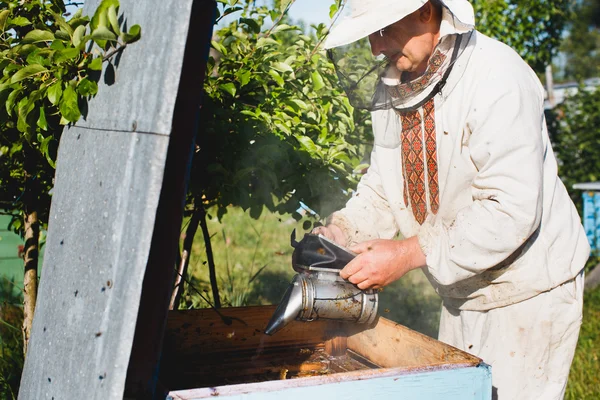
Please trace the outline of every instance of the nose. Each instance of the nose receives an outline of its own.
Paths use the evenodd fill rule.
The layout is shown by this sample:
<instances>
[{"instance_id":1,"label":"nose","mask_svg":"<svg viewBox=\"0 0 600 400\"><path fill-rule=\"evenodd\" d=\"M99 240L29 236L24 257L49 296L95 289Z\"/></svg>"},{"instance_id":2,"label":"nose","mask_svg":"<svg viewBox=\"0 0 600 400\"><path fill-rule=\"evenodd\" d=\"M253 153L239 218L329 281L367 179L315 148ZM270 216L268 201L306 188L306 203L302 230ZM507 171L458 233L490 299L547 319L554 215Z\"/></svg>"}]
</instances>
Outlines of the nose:
<instances>
[{"instance_id":1,"label":"nose","mask_svg":"<svg viewBox=\"0 0 600 400\"><path fill-rule=\"evenodd\" d=\"M378 56L384 52L385 50L385 37L382 37L379 33L379 31L378 31L370 35L369 36L369 40L373 56Z\"/></svg>"}]
</instances>

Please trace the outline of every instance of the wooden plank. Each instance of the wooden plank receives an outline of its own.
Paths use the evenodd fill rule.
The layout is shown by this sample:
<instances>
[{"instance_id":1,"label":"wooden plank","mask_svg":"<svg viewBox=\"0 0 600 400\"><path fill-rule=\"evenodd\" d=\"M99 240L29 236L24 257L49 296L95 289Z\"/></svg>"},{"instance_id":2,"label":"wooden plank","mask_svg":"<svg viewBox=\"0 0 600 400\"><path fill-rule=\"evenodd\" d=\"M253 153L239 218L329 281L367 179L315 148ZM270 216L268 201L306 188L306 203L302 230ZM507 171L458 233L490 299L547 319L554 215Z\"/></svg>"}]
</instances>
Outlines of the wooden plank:
<instances>
[{"instance_id":1,"label":"wooden plank","mask_svg":"<svg viewBox=\"0 0 600 400\"><path fill-rule=\"evenodd\" d=\"M294 321L272 336L265 335L264 331L276 307L272 306L255 306L257 307L225 308L219 311L222 316L214 310L208 309L177 311L170 311L168 319L165 338L166 352L184 354L193 354L197 356L204 354L234 350L238 351L248 349L262 349L272 347L280 347L297 346L312 347L323 344L327 340L331 338L331 333L327 329L330 323L326 321L300 322Z\"/></svg>"},{"instance_id":2,"label":"wooden plank","mask_svg":"<svg viewBox=\"0 0 600 400\"><path fill-rule=\"evenodd\" d=\"M385 368L400 367L418 367L451 364L459 364L478 365L482 360L465 352L426 336L380 316L374 328L362 330L356 326L354 332L347 339L348 348L365 357L374 363Z\"/></svg>"},{"instance_id":3,"label":"wooden plank","mask_svg":"<svg viewBox=\"0 0 600 400\"><path fill-rule=\"evenodd\" d=\"M230 400L282 400L328 399L363 400L367 398L413 400L491 400L492 387L490 367L484 364L477 366L450 369L444 368L417 369L410 371L391 369L351 372L321 377L316 377L286 381L277 381L187 390L173 391L167 396L167 400L198 400L216 396Z\"/></svg>"}]
</instances>

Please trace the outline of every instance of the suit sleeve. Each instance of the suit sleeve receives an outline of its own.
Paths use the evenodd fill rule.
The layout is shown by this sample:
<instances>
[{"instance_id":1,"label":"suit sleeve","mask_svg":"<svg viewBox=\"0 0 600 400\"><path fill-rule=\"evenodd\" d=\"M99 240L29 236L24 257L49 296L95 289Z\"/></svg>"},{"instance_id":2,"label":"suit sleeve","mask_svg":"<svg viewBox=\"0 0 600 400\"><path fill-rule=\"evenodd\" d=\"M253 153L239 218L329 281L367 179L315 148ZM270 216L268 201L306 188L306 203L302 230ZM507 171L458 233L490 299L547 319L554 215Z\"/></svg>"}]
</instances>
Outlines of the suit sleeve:
<instances>
[{"instance_id":1,"label":"suit sleeve","mask_svg":"<svg viewBox=\"0 0 600 400\"><path fill-rule=\"evenodd\" d=\"M542 135L543 113L543 95L541 87L532 71L525 67L520 75L505 72L489 73L482 83L478 85L471 103L464 135L470 135L464 151L468 151L472 162L478 171L471 185L473 204L460 210L451 223L439 222L435 225L422 228L418 235L419 242L427 258L428 272L442 285L450 285L478 274L503 262L525 243L539 226L542 214L542 195L543 165L545 148Z\"/></svg>"},{"instance_id":2,"label":"suit sleeve","mask_svg":"<svg viewBox=\"0 0 600 400\"><path fill-rule=\"evenodd\" d=\"M377 160L377 145L371 155L371 164L367 172L361 179L354 194L343 209L332 214L328 219L327 223L332 223L340 227L346 236L348 246L368 240L381 238L388 239L394 237L398 229L381 184Z\"/></svg>"}]
</instances>

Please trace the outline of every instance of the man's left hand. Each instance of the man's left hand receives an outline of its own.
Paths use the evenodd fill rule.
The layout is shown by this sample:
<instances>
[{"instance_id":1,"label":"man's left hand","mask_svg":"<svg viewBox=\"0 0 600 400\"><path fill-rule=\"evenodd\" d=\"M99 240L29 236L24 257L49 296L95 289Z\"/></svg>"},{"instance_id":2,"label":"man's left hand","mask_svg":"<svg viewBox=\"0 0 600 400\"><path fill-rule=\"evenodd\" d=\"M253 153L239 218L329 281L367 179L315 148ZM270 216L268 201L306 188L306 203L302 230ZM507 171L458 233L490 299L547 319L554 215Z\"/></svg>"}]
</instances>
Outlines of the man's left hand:
<instances>
[{"instance_id":1,"label":"man's left hand","mask_svg":"<svg viewBox=\"0 0 600 400\"><path fill-rule=\"evenodd\" d=\"M376 289L387 285L400 278L409 271L426 265L426 258L420 247L416 236L403 240L390 240L380 239L364 242L350 248L350 250L358 254L340 273L341 277L356 285L361 289Z\"/></svg>"}]
</instances>

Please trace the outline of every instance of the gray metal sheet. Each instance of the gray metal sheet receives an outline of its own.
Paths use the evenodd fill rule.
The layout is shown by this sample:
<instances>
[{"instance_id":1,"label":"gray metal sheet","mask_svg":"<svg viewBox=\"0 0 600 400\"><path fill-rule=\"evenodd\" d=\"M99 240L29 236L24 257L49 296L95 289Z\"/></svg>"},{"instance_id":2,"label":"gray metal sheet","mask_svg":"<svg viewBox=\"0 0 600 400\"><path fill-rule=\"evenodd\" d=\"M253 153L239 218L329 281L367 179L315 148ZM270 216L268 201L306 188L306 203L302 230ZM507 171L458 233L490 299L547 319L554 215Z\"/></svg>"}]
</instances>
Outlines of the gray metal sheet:
<instances>
[{"instance_id":1,"label":"gray metal sheet","mask_svg":"<svg viewBox=\"0 0 600 400\"><path fill-rule=\"evenodd\" d=\"M106 84L105 80L111 83L110 74L104 74L100 91L90 104L89 114L86 119L81 119L76 125L98 129L107 129L119 131L134 131L170 134L172 118L179 81L192 1L188 0L148 0L144 1L122 0L119 13L125 16L128 27L138 23L142 28L142 40L126 47L114 71L114 84ZM85 0L84 14L91 15L101 0ZM115 56L113 64L118 60Z\"/></svg>"},{"instance_id":2,"label":"gray metal sheet","mask_svg":"<svg viewBox=\"0 0 600 400\"><path fill-rule=\"evenodd\" d=\"M18 399L122 399L139 304L142 284L149 253L163 177L174 107L178 86L192 0L163 1L151 0L134 4L134 0L121 0L121 7L131 23L142 25L142 40L125 49L117 69L116 81L112 86L100 85L98 96L90 101L88 119L65 131L61 139L45 256L30 344ZM93 10L99 1L87 0L85 9Z\"/></svg>"},{"instance_id":3,"label":"gray metal sheet","mask_svg":"<svg viewBox=\"0 0 600 400\"><path fill-rule=\"evenodd\" d=\"M600 182L590 182L586 183L582 183L574 184L573 187L575 189L583 190L600 191Z\"/></svg>"}]
</instances>

